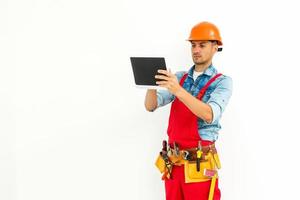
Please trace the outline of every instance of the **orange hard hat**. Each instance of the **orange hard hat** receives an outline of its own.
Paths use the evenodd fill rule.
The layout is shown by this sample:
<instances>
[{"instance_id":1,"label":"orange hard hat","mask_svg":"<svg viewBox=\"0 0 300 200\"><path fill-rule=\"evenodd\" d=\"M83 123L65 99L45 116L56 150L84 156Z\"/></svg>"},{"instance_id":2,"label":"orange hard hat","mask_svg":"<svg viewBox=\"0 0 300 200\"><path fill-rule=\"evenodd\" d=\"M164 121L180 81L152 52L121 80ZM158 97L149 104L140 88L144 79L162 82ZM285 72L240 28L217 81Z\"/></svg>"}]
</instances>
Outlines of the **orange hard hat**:
<instances>
[{"instance_id":1,"label":"orange hard hat","mask_svg":"<svg viewBox=\"0 0 300 200\"><path fill-rule=\"evenodd\" d=\"M217 41L218 46L219 45L223 45L219 30L218 29L215 25L209 22L201 22L197 24L192 28L188 41L197 40L204 40Z\"/></svg>"}]
</instances>

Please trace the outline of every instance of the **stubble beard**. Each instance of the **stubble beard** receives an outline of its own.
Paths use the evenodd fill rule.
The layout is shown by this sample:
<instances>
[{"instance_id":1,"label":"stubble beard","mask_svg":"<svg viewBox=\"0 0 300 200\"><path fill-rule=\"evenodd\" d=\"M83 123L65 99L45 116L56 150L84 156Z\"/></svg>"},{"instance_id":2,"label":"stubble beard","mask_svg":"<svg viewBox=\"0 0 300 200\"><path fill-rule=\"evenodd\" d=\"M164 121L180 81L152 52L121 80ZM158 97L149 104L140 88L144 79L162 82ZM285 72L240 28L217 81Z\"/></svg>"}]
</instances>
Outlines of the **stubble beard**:
<instances>
[{"instance_id":1,"label":"stubble beard","mask_svg":"<svg viewBox=\"0 0 300 200\"><path fill-rule=\"evenodd\" d=\"M193 59L194 64L197 65L203 65L207 63L208 61L209 60L198 61L195 59Z\"/></svg>"}]
</instances>

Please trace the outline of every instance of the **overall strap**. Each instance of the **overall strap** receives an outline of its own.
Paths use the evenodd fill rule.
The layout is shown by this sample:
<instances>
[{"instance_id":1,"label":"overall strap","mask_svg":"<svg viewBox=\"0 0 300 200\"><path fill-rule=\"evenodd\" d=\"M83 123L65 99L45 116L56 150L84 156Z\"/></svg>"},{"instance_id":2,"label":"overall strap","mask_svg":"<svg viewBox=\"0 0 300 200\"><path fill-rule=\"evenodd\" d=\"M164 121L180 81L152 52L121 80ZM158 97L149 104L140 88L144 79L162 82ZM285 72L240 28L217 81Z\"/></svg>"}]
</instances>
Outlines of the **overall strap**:
<instances>
[{"instance_id":1,"label":"overall strap","mask_svg":"<svg viewBox=\"0 0 300 200\"><path fill-rule=\"evenodd\" d=\"M188 73L184 74L180 81L180 85L183 86L184 82L187 77L188 74L186 74Z\"/></svg>"},{"instance_id":2,"label":"overall strap","mask_svg":"<svg viewBox=\"0 0 300 200\"><path fill-rule=\"evenodd\" d=\"M219 77L223 74L219 73L217 74L207 82L203 88L201 89L197 97L201 100L209 86Z\"/></svg>"}]
</instances>

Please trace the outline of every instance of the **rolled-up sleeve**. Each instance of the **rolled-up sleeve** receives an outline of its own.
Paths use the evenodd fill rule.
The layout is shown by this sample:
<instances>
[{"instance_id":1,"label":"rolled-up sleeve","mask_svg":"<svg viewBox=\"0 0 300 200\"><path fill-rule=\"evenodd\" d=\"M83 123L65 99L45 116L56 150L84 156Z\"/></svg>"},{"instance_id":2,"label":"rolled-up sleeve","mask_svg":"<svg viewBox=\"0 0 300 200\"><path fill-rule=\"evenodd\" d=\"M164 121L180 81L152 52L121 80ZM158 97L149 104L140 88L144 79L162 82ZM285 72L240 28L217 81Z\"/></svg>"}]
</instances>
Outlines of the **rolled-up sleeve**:
<instances>
[{"instance_id":1,"label":"rolled-up sleeve","mask_svg":"<svg viewBox=\"0 0 300 200\"><path fill-rule=\"evenodd\" d=\"M209 104L211 106L213 114L213 118L212 123L216 121L217 120L219 120L227 105L232 94L232 80L231 78L227 76L223 76L221 80L217 83L216 87L212 93L211 92L210 97L206 104Z\"/></svg>"},{"instance_id":2,"label":"rolled-up sleeve","mask_svg":"<svg viewBox=\"0 0 300 200\"><path fill-rule=\"evenodd\" d=\"M173 101L174 97L174 95L173 95L167 90L161 90L157 91L157 107L161 107L165 105L166 105L172 101Z\"/></svg>"}]
</instances>

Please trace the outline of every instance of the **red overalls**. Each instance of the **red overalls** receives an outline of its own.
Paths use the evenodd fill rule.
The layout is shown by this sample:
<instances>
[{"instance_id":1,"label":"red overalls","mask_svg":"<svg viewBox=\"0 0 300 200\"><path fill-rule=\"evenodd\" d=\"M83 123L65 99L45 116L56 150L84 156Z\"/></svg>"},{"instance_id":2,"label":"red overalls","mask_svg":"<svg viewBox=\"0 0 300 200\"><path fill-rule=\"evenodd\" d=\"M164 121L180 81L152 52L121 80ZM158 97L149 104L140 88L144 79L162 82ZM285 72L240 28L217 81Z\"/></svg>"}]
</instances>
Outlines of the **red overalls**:
<instances>
[{"instance_id":1,"label":"red overalls","mask_svg":"<svg viewBox=\"0 0 300 200\"><path fill-rule=\"evenodd\" d=\"M172 145L174 141L178 144L180 149L185 149L194 148L198 146L198 141L201 141L202 146L206 146L212 144L212 142L203 140L199 136L197 123L198 117L194 114L176 97L172 104L170 113L168 131L169 140L169 144ZM184 165L180 166L174 166L172 172L172 179L166 179L165 184L166 200L208 200L210 185L211 181L208 181L196 183L185 183L184 172ZM197 97L200 101L205 93L209 85L222 74L218 74L210 79L206 84L200 91ZM214 200L219 200L221 196L220 191L218 187L218 181L216 181L214 196ZM188 74L185 74L180 81L180 85L182 86Z\"/></svg>"}]
</instances>

